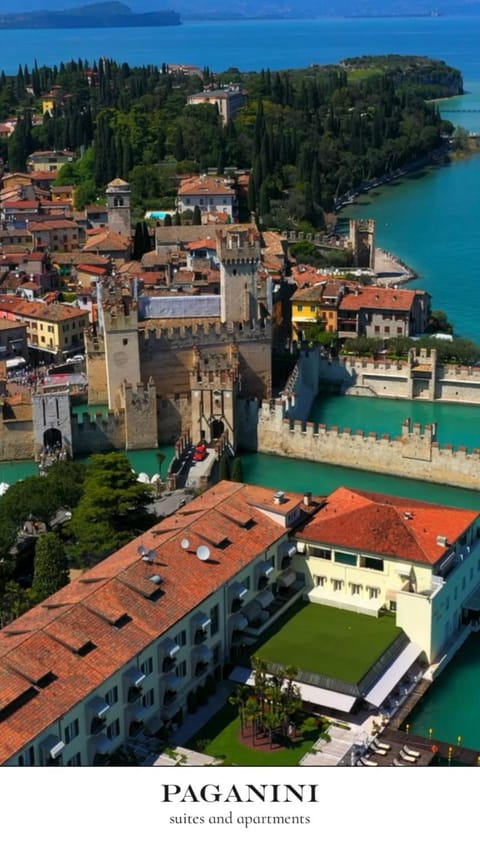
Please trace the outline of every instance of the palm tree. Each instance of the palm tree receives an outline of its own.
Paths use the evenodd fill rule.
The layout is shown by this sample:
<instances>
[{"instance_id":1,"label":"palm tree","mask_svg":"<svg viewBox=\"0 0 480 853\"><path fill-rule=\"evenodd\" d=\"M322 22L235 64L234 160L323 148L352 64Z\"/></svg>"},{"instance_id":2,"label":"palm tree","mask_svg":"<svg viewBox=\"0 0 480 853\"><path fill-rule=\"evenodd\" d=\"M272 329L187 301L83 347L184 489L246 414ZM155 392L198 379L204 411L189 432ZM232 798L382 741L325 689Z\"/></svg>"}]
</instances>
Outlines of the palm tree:
<instances>
[{"instance_id":1,"label":"palm tree","mask_svg":"<svg viewBox=\"0 0 480 853\"><path fill-rule=\"evenodd\" d=\"M241 686L236 690L234 694L230 695L228 700L230 704L237 706L239 714L241 735L243 736L245 732L245 709L246 703L251 691L247 686Z\"/></svg>"}]
</instances>

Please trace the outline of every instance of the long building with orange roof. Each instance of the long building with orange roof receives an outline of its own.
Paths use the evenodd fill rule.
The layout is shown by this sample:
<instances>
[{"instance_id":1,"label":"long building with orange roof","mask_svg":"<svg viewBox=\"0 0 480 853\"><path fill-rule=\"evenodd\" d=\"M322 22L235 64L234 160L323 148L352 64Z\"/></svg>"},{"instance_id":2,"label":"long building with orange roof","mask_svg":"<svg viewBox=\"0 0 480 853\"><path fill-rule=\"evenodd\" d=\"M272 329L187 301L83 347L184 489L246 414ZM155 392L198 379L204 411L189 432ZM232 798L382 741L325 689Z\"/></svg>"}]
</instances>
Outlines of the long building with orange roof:
<instances>
[{"instance_id":1,"label":"long building with orange roof","mask_svg":"<svg viewBox=\"0 0 480 853\"><path fill-rule=\"evenodd\" d=\"M356 695L332 680L322 686L321 678L299 672L300 691L320 708L353 709L359 699L377 709L413 663L441 661L469 631L468 622L480 617L479 513L343 488L326 498L280 492L258 486L222 481L42 602L0 631L0 764L18 766L58 764L75 765L105 764L117 749L134 744L139 730L158 735L179 725L192 713L191 697L210 680L220 681L239 654L286 620L291 606L300 600L377 617L389 608L403 633L401 647L378 663L366 695ZM318 607L319 621L325 608Z\"/></svg>"}]
</instances>

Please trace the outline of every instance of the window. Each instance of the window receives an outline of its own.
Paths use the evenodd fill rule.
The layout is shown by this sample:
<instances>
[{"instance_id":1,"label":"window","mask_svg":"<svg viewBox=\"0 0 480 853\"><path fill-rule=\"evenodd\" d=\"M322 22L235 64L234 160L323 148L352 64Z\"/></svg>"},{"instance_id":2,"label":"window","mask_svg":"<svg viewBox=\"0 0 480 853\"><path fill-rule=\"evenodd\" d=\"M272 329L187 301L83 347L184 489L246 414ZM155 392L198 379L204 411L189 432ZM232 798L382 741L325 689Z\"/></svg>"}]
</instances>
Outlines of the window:
<instances>
[{"instance_id":1,"label":"window","mask_svg":"<svg viewBox=\"0 0 480 853\"><path fill-rule=\"evenodd\" d=\"M175 643L179 646L185 646L186 644L186 631L182 629L175 637Z\"/></svg>"},{"instance_id":2,"label":"window","mask_svg":"<svg viewBox=\"0 0 480 853\"><path fill-rule=\"evenodd\" d=\"M403 334L403 330L402 327L397 327L397 335L399 335L399 336Z\"/></svg>"},{"instance_id":3,"label":"window","mask_svg":"<svg viewBox=\"0 0 480 853\"><path fill-rule=\"evenodd\" d=\"M210 609L210 616L211 622L210 633L213 637L219 630L219 608L218 604Z\"/></svg>"},{"instance_id":4,"label":"window","mask_svg":"<svg viewBox=\"0 0 480 853\"><path fill-rule=\"evenodd\" d=\"M105 701L110 707L114 705L118 700L118 687L114 685L105 695Z\"/></svg>"},{"instance_id":5,"label":"window","mask_svg":"<svg viewBox=\"0 0 480 853\"><path fill-rule=\"evenodd\" d=\"M332 579L332 584L334 592L335 591L341 591L343 586L343 582L342 580Z\"/></svg>"},{"instance_id":6,"label":"window","mask_svg":"<svg viewBox=\"0 0 480 853\"><path fill-rule=\"evenodd\" d=\"M318 576L314 575L314 580L315 586L324 587L327 579L325 576Z\"/></svg>"},{"instance_id":7,"label":"window","mask_svg":"<svg viewBox=\"0 0 480 853\"><path fill-rule=\"evenodd\" d=\"M303 310L303 305L297 305L296 307L298 312L302 312Z\"/></svg>"},{"instance_id":8,"label":"window","mask_svg":"<svg viewBox=\"0 0 480 853\"><path fill-rule=\"evenodd\" d=\"M390 327L389 325L384 327L384 332L387 334L391 333L390 332Z\"/></svg>"},{"instance_id":9,"label":"window","mask_svg":"<svg viewBox=\"0 0 480 853\"><path fill-rule=\"evenodd\" d=\"M362 588L360 584L352 583L350 585L352 595L360 595L361 591Z\"/></svg>"},{"instance_id":10,"label":"window","mask_svg":"<svg viewBox=\"0 0 480 853\"><path fill-rule=\"evenodd\" d=\"M346 565L355 566L357 565L357 555L339 551L335 551L334 558L335 562L341 563Z\"/></svg>"},{"instance_id":11,"label":"window","mask_svg":"<svg viewBox=\"0 0 480 853\"><path fill-rule=\"evenodd\" d=\"M75 719L65 727L64 734L64 740L66 744L69 744L73 739L79 735L79 720Z\"/></svg>"},{"instance_id":12,"label":"window","mask_svg":"<svg viewBox=\"0 0 480 853\"><path fill-rule=\"evenodd\" d=\"M142 705L147 708L152 707L154 704L154 690L152 687L150 690L146 691L144 695L142 697Z\"/></svg>"},{"instance_id":13,"label":"window","mask_svg":"<svg viewBox=\"0 0 480 853\"><path fill-rule=\"evenodd\" d=\"M18 766L35 766L35 755L34 748L35 747L31 746L18 757Z\"/></svg>"},{"instance_id":14,"label":"window","mask_svg":"<svg viewBox=\"0 0 480 853\"><path fill-rule=\"evenodd\" d=\"M152 657L151 657L147 659L147 660L140 664L140 669L146 676L152 673L153 669L153 661Z\"/></svg>"},{"instance_id":15,"label":"window","mask_svg":"<svg viewBox=\"0 0 480 853\"><path fill-rule=\"evenodd\" d=\"M309 546L309 555L322 559L331 560L332 553L330 549L321 548L313 546Z\"/></svg>"},{"instance_id":16,"label":"window","mask_svg":"<svg viewBox=\"0 0 480 853\"><path fill-rule=\"evenodd\" d=\"M360 561L361 567L379 571L384 571L384 563L383 559L365 556L361 556Z\"/></svg>"},{"instance_id":17,"label":"window","mask_svg":"<svg viewBox=\"0 0 480 853\"><path fill-rule=\"evenodd\" d=\"M128 338L123 338L122 342L124 346L128 345Z\"/></svg>"},{"instance_id":18,"label":"window","mask_svg":"<svg viewBox=\"0 0 480 853\"><path fill-rule=\"evenodd\" d=\"M80 766L82 765L81 758L81 754L82 753L78 752L70 759L66 762L66 766Z\"/></svg>"},{"instance_id":19,"label":"window","mask_svg":"<svg viewBox=\"0 0 480 853\"><path fill-rule=\"evenodd\" d=\"M119 736L120 732L120 723L118 718L112 722L107 728L106 732L109 739L113 740Z\"/></svg>"},{"instance_id":20,"label":"window","mask_svg":"<svg viewBox=\"0 0 480 853\"><path fill-rule=\"evenodd\" d=\"M186 662L182 660L175 668L175 674L179 677L185 677L186 675Z\"/></svg>"},{"instance_id":21,"label":"window","mask_svg":"<svg viewBox=\"0 0 480 853\"><path fill-rule=\"evenodd\" d=\"M376 599L379 597L380 589L378 588L367 587L369 595L369 599L372 600L372 599Z\"/></svg>"},{"instance_id":22,"label":"window","mask_svg":"<svg viewBox=\"0 0 480 853\"><path fill-rule=\"evenodd\" d=\"M376 325L375 327L374 325L374 332L376 333L380 333L380 326Z\"/></svg>"}]
</instances>

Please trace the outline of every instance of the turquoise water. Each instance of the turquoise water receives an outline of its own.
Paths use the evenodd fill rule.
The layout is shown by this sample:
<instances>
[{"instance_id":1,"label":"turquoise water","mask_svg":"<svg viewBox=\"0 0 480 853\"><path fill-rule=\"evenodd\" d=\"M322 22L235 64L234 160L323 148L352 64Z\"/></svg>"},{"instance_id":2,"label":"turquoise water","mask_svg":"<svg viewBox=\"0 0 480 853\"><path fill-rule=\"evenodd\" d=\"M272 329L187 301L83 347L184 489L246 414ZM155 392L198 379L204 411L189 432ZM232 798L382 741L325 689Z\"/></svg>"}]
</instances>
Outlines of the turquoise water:
<instances>
[{"instance_id":1,"label":"turquoise water","mask_svg":"<svg viewBox=\"0 0 480 853\"><path fill-rule=\"evenodd\" d=\"M428 737L432 728L432 740L438 739L456 745L459 735L462 739L463 745L472 749L480 749L480 727L479 723L480 711L480 636L476 634L471 636L454 658L454 663L449 665L444 672L428 691L424 700L419 704L409 720L410 731Z\"/></svg>"},{"instance_id":2,"label":"turquoise water","mask_svg":"<svg viewBox=\"0 0 480 853\"><path fill-rule=\"evenodd\" d=\"M414 498L440 504L462 507L480 511L480 492L433 484L414 480L403 479L325 464L268 455L268 454L242 454L244 481L285 491L292 490L300 493L311 491L317 495L326 495L338 487L343 486Z\"/></svg>"},{"instance_id":3,"label":"turquoise water","mask_svg":"<svg viewBox=\"0 0 480 853\"><path fill-rule=\"evenodd\" d=\"M158 447L158 450L150 450L128 451L126 452L133 469L138 473L144 472L150 477L159 472L158 463L156 453L160 451L164 454L165 459L162 463L161 472L162 476L165 476L169 464L175 453L175 448L171 445ZM33 460L23 460L19 462L4 462L0 463L0 482L5 482L10 485L31 475L38 474L38 466Z\"/></svg>"},{"instance_id":4,"label":"turquoise water","mask_svg":"<svg viewBox=\"0 0 480 853\"><path fill-rule=\"evenodd\" d=\"M341 396L319 396L313 405L309 420L330 426L335 425L342 429L349 427L354 431L359 429L380 434L388 434L393 437L401 434L401 427L404 420L409 417L412 423L428 424L437 422L437 441L441 444L465 445L470 450L480 447L480 406L412 400L392 400L377 398Z\"/></svg>"}]
</instances>

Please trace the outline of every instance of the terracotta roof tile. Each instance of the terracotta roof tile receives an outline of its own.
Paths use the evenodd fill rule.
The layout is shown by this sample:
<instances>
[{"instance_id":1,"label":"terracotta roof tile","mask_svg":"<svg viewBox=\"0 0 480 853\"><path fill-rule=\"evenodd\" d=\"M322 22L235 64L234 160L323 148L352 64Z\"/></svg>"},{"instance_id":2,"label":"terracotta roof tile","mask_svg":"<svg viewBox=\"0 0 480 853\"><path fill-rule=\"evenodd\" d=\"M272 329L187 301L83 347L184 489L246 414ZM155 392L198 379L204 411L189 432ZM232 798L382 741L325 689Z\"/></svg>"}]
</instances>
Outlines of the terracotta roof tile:
<instances>
[{"instance_id":1,"label":"terracotta roof tile","mask_svg":"<svg viewBox=\"0 0 480 853\"><path fill-rule=\"evenodd\" d=\"M476 512L426 503L409 499L348 489L342 487L331 493L318 513L305 527L302 536L312 541L355 550L359 550L419 563L433 564L445 555L445 547L437 542L437 537L445 536L450 543L455 542L475 520L479 516Z\"/></svg>"}]
</instances>

